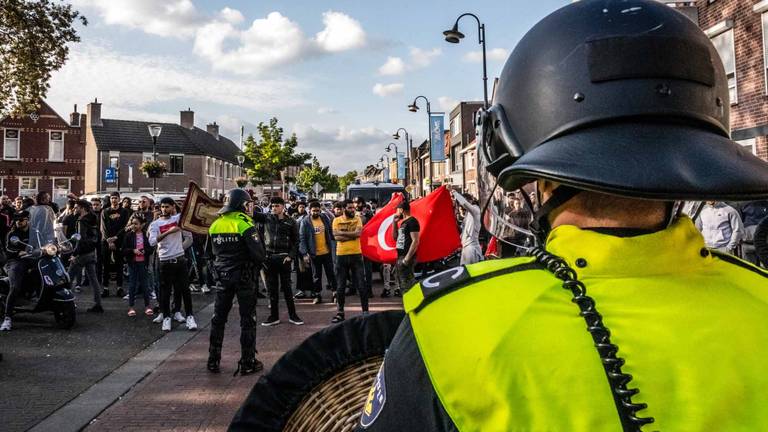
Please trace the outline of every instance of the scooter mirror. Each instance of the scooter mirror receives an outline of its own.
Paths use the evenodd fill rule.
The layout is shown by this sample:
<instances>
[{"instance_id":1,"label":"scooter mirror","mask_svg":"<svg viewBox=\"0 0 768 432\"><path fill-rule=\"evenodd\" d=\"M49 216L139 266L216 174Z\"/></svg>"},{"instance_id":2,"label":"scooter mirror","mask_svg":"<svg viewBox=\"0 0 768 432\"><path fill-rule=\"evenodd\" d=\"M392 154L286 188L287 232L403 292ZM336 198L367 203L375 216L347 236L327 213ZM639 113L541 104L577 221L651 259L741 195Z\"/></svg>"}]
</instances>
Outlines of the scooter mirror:
<instances>
[{"instance_id":1,"label":"scooter mirror","mask_svg":"<svg viewBox=\"0 0 768 432\"><path fill-rule=\"evenodd\" d=\"M12 236L9 240L10 243L15 246L16 244L17 246L20 242L20 241L19 237L15 236Z\"/></svg>"},{"instance_id":2,"label":"scooter mirror","mask_svg":"<svg viewBox=\"0 0 768 432\"><path fill-rule=\"evenodd\" d=\"M74 233L70 238L71 241L79 241L81 239L81 235L78 233Z\"/></svg>"}]
</instances>

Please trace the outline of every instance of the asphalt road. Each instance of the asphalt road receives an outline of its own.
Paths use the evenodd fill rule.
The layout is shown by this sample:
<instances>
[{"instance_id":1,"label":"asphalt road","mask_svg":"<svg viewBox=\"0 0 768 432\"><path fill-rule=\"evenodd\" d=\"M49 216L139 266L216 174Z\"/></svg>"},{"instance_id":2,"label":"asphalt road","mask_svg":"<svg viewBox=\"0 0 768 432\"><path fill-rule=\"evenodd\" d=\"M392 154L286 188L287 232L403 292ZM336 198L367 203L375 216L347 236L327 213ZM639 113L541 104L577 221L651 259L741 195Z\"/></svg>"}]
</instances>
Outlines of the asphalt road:
<instances>
[{"instance_id":1,"label":"asphalt road","mask_svg":"<svg viewBox=\"0 0 768 432\"><path fill-rule=\"evenodd\" d=\"M0 351L3 355L0 370L0 428L8 432L23 431L33 426L64 404L98 381L162 336L159 324L154 324L142 312L143 301L137 302L137 317L127 317L127 301L113 297L103 299L105 314L91 314L84 311L91 306L92 295L88 287L83 292L79 294L77 302L78 307L77 324L72 330L60 330L56 328L52 314L23 315L18 313L13 322L13 331L0 333ZM193 304L196 311L201 309L213 301L213 295L193 294ZM187 331L183 324L174 323L174 331Z\"/></svg>"}]
</instances>

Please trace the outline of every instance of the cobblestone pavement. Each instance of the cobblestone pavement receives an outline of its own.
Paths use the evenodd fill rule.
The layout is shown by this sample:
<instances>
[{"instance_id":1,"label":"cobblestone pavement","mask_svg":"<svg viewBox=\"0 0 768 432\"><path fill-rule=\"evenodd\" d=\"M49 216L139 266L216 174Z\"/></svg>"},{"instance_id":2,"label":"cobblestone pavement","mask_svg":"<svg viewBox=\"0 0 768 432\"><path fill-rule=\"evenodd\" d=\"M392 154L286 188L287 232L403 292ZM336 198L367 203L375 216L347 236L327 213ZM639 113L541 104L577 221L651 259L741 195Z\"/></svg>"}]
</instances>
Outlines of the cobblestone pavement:
<instances>
[{"instance_id":1,"label":"cobblestone pavement","mask_svg":"<svg viewBox=\"0 0 768 432\"><path fill-rule=\"evenodd\" d=\"M48 313L33 315L20 314L15 317L13 331L0 333L0 353L4 354L0 367L0 430L7 432L24 431L36 424L162 336L160 327L142 314L134 318L127 317L127 302L113 296L103 300L105 314L89 314L84 310L92 305L90 291L86 287L84 292L78 295L77 326L70 330L56 329L53 315ZM199 310L213 301L213 295L193 295L194 310Z\"/></svg>"},{"instance_id":2,"label":"cobblestone pavement","mask_svg":"<svg viewBox=\"0 0 768 432\"><path fill-rule=\"evenodd\" d=\"M210 374L205 367L208 345L208 327L197 335L119 401L109 408L93 421L86 431L221 431L225 430L237 409L261 374L232 377L239 355L239 321L236 306L231 312L226 331L222 362L222 374ZM315 332L329 325L335 311L335 305L328 303L313 305L307 300L297 301L298 313L306 323L302 327L288 323L284 302L280 300L282 324L267 328L259 326L257 330L257 340L258 358L264 362L266 373L282 354ZM371 311L402 308L401 298L387 299L374 298L371 305ZM346 308L348 318L361 312L356 297L351 297ZM257 311L257 318L261 320L267 316L268 310L262 299ZM376 286L374 292L381 292Z\"/></svg>"}]
</instances>

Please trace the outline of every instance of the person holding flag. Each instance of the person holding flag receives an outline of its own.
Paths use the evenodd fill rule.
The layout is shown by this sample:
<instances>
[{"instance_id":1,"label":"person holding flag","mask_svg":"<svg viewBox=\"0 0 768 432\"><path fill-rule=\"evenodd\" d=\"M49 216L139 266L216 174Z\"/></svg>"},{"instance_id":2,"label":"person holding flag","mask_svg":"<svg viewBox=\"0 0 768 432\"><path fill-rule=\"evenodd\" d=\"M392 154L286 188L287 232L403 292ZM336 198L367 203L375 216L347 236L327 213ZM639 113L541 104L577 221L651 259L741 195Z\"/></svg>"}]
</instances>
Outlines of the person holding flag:
<instances>
[{"instance_id":1,"label":"person holding flag","mask_svg":"<svg viewBox=\"0 0 768 432\"><path fill-rule=\"evenodd\" d=\"M397 255L396 271L398 282L398 287L394 291L394 295L397 297L401 296L401 289L407 291L413 284L415 280L414 272L415 260L419 245L420 239L420 225L418 220L411 215L411 208L408 200L404 200L396 206L395 225L395 229L393 229L393 237L396 243Z\"/></svg>"}]
</instances>

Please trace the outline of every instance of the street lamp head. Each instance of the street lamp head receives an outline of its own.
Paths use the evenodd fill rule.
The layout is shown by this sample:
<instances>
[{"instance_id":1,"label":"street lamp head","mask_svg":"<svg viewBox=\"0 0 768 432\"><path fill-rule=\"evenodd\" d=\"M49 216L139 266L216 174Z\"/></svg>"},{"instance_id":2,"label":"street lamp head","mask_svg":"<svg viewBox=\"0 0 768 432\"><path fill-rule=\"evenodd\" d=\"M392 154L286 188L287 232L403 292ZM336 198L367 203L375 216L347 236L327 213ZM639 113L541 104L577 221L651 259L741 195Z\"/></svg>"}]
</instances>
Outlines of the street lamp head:
<instances>
[{"instance_id":1,"label":"street lamp head","mask_svg":"<svg viewBox=\"0 0 768 432\"><path fill-rule=\"evenodd\" d=\"M400 137L399 133L396 132L396 133L392 135L393 137L393 139L398 140Z\"/></svg>"},{"instance_id":2,"label":"street lamp head","mask_svg":"<svg viewBox=\"0 0 768 432\"><path fill-rule=\"evenodd\" d=\"M237 156L237 160L240 165L242 165L243 164L245 160L245 156L241 154L240 154L238 155Z\"/></svg>"},{"instance_id":3,"label":"street lamp head","mask_svg":"<svg viewBox=\"0 0 768 432\"><path fill-rule=\"evenodd\" d=\"M466 36L458 30L458 21L452 28L452 29L444 31L443 33L445 37L445 41L451 43L457 44Z\"/></svg>"},{"instance_id":4,"label":"street lamp head","mask_svg":"<svg viewBox=\"0 0 768 432\"><path fill-rule=\"evenodd\" d=\"M162 126L158 124L149 124L148 127L149 133L151 137L156 138L161 134Z\"/></svg>"},{"instance_id":5,"label":"street lamp head","mask_svg":"<svg viewBox=\"0 0 768 432\"><path fill-rule=\"evenodd\" d=\"M408 105L408 108L410 112L416 112L420 109L419 108L415 103Z\"/></svg>"}]
</instances>

